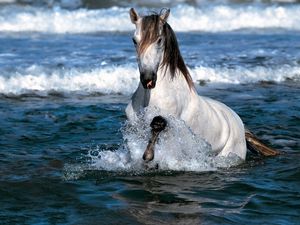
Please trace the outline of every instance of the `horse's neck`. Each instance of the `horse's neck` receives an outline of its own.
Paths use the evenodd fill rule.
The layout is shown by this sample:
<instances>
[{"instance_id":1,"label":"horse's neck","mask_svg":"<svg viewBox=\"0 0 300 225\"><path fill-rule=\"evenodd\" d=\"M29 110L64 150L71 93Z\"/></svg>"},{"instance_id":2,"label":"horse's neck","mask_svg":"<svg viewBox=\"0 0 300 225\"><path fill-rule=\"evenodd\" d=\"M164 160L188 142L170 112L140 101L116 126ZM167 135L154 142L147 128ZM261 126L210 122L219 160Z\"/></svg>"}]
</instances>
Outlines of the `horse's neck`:
<instances>
[{"instance_id":1,"label":"horse's neck","mask_svg":"<svg viewBox=\"0 0 300 225\"><path fill-rule=\"evenodd\" d=\"M151 90L152 93L156 95L158 94L162 97L166 96L167 97L171 95L175 96L179 94L181 95L184 93L188 94L190 91L188 84L185 79L182 73L178 70L176 75L172 77L169 70L165 70L164 66L163 68L158 69L157 78L157 84L155 89Z\"/></svg>"},{"instance_id":2,"label":"horse's neck","mask_svg":"<svg viewBox=\"0 0 300 225\"><path fill-rule=\"evenodd\" d=\"M169 70L164 68L160 68L157 74L157 82L155 88L150 90L146 90L145 100L149 102L147 105L159 108L161 112L177 116L179 116L195 94L193 89L190 88L186 80L179 70L177 75L172 78Z\"/></svg>"}]
</instances>

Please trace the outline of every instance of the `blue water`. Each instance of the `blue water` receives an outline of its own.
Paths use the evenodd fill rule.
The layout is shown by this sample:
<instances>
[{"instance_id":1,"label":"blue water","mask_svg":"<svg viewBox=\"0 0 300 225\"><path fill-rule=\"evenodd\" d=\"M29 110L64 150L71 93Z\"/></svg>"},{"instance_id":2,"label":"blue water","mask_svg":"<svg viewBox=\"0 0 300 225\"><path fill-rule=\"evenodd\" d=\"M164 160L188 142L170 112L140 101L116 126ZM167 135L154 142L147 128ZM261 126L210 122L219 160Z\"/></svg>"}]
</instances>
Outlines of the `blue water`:
<instances>
[{"instance_id":1,"label":"blue water","mask_svg":"<svg viewBox=\"0 0 300 225\"><path fill-rule=\"evenodd\" d=\"M183 30L176 31L183 57L188 65L199 93L223 102L236 111L244 121L245 125L267 144L283 152L280 156L268 158L248 154L246 162L238 166L207 171L141 170L123 170L116 166L114 159L104 169L100 166L103 159L96 156L102 153L110 153L121 158L121 151L124 141L126 117L124 110L138 83L139 75L137 69L135 53L131 40L132 29L99 31L97 27L88 32L83 28L82 32L63 32L50 26L47 30L25 30L15 31L21 23L25 23L23 16L11 21L9 15L28 11L39 18L53 11L43 5L25 6L12 5L0 5L0 18L9 19L0 21L0 27L4 28L7 21L14 25L0 33L0 224L260 224L300 224L300 81L300 33L297 27L279 28L275 26L261 29L258 22L256 27L246 28L241 25L239 29L223 31ZM290 5L279 5L271 3L257 6L252 3L259 16L266 8L281 8L288 13ZM115 10L122 13L129 9L120 4L118 9L85 9L84 13L108 14ZM180 10L200 9L206 12L206 7L216 7L206 3L210 6L175 6L175 13ZM244 13L245 5L228 2L225 6ZM58 14L64 16L70 12L79 14L81 5L71 9L60 9ZM117 19L122 22L123 18L121 14ZM294 3L294 10L299 5ZM126 7L130 4L124 1Z\"/></svg>"}]
</instances>

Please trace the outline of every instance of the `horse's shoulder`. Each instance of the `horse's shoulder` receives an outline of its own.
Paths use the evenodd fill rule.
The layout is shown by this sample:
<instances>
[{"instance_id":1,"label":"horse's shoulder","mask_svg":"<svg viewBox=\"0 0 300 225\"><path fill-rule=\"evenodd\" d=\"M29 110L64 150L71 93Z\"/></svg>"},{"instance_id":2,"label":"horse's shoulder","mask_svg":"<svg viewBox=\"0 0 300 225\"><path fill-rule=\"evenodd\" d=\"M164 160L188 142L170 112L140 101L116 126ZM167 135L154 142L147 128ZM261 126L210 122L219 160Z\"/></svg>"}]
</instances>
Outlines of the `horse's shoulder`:
<instances>
[{"instance_id":1,"label":"horse's shoulder","mask_svg":"<svg viewBox=\"0 0 300 225\"><path fill-rule=\"evenodd\" d=\"M225 112L228 111L232 111L229 106L228 106L222 102L208 97L204 97L202 96L199 98L202 98L209 106L213 108L213 110Z\"/></svg>"}]
</instances>

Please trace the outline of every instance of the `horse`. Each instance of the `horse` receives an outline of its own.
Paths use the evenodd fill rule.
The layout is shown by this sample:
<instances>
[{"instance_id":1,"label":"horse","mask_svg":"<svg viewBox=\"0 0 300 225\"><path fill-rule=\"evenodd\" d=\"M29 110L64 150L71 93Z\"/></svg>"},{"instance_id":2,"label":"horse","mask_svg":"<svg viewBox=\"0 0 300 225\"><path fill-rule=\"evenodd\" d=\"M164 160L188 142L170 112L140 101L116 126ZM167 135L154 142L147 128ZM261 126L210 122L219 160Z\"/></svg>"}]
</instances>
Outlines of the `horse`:
<instances>
[{"instance_id":1,"label":"horse","mask_svg":"<svg viewBox=\"0 0 300 225\"><path fill-rule=\"evenodd\" d=\"M197 94L194 84L180 51L175 33L167 21L170 14L170 9L165 9L159 13L154 13L150 15L140 16L132 7L129 12L131 21L136 27L132 40L136 49L137 59L140 76L140 81L138 86L125 110L128 121L134 121L138 119L137 115L143 111L146 107L154 107L159 110L160 115L154 117L151 123L152 131L152 136L142 158L147 161L151 161L154 156L154 146L160 132L164 130L167 125L167 121L163 115L170 115L184 121L194 134L206 140L211 146L212 153L218 156L228 157L229 155L233 154L244 160L246 159L247 147L265 156L276 155L280 152L265 145L255 136L250 131L245 129L244 125L240 117L231 108L220 102Z\"/></svg>"}]
</instances>

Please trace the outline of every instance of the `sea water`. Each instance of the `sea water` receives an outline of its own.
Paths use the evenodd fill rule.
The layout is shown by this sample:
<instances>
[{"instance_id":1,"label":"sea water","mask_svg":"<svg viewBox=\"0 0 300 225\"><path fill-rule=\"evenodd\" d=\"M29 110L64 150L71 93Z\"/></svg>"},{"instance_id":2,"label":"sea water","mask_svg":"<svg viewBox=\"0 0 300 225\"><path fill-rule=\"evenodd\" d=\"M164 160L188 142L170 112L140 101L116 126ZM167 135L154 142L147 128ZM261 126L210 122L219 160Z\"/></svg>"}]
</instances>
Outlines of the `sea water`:
<instances>
[{"instance_id":1,"label":"sea water","mask_svg":"<svg viewBox=\"0 0 300 225\"><path fill-rule=\"evenodd\" d=\"M299 137L300 127L300 6L297 2L263 1L244 2L234 1L196 1L192 4L187 1L112 1L102 2L73 0L51 1L12 1L0 1L0 204L0 224L176 224L298 224L300 220L300 190ZM139 75L134 47L130 39L135 28L130 22L128 11L133 5L142 14L147 14L153 10L159 12L161 7L171 7L169 22L176 33L182 54L191 74L198 93L224 102L238 113L247 127L266 143L284 153L278 157L264 158L248 153L246 163L234 158L217 158L211 154L209 143L193 134L183 121L169 117L170 124L159 140L153 162L145 164L141 158L150 137L149 118L134 124L128 124L124 110L139 82Z\"/></svg>"}]
</instances>

